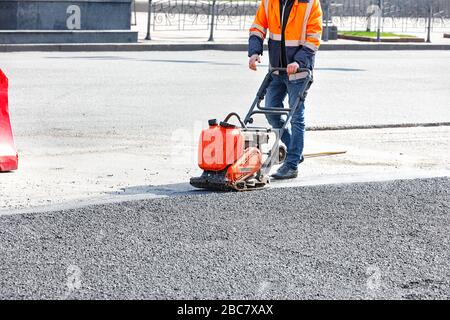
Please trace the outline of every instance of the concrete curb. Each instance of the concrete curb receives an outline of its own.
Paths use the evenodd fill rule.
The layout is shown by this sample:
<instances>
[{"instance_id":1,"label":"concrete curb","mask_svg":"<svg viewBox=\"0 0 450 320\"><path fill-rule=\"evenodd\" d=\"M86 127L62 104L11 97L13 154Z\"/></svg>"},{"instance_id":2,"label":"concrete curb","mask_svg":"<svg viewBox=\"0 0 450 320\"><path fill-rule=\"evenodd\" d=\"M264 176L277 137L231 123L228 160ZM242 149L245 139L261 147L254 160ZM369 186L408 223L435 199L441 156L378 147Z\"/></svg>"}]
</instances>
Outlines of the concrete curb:
<instances>
[{"instance_id":1,"label":"concrete curb","mask_svg":"<svg viewBox=\"0 0 450 320\"><path fill-rule=\"evenodd\" d=\"M83 44L0 44L0 52L6 52L49 51L65 52L88 51L186 51L209 50L234 51L247 51L247 43L209 43L206 42L202 43L134 43L132 44L128 43L116 44L118 43L100 44L85 43ZM410 43L406 44L386 43L358 43L332 44L326 43L321 46L321 51L352 51L399 50L450 50L450 44L426 44Z\"/></svg>"},{"instance_id":2,"label":"concrete curb","mask_svg":"<svg viewBox=\"0 0 450 320\"><path fill-rule=\"evenodd\" d=\"M363 125L352 125L322 126L315 126L307 127L305 131L325 131L348 130L353 130L376 129L408 128L429 127L437 127L450 126L450 122L437 122L435 123L413 123L391 124L385 124Z\"/></svg>"},{"instance_id":3,"label":"concrete curb","mask_svg":"<svg viewBox=\"0 0 450 320\"><path fill-rule=\"evenodd\" d=\"M44 42L48 44L60 44L64 43L79 44L92 44L109 43L123 44L127 43L135 44L138 40L138 32L129 30L0 30L0 44L13 45L36 45Z\"/></svg>"},{"instance_id":4,"label":"concrete curb","mask_svg":"<svg viewBox=\"0 0 450 320\"><path fill-rule=\"evenodd\" d=\"M426 39L422 38L417 38L413 37L407 38L393 37L391 38L382 38L381 37L380 42L385 43L424 43ZM345 35L339 34L338 39L350 40L368 42L378 42L376 38L360 36Z\"/></svg>"}]
</instances>

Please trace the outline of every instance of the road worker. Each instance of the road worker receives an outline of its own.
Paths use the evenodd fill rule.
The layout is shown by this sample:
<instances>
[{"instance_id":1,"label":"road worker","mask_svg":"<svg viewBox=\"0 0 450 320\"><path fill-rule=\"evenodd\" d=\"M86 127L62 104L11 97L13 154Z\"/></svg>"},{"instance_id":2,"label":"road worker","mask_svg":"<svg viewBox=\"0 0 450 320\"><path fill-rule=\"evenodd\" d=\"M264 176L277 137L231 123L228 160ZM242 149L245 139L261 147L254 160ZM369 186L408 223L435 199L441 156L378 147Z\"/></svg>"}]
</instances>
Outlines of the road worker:
<instances>
[{"instance_id":1,"label":"road worker","mask_svg":"<svg viewBox=\"0 0 450 320\"><path fill-rule=\"evenodd\" d=\"M287 94L289 98L289 106L292 106L304 84L305 73L297 73L298 68L307 68L312 71L314 67L315 55L319 47L322 33L322 13L320 0L262 0L250 30L248 53L250 69L256 70L257 64L261 62L260 58L263 53L263 43L268 33L269 63L271 67L286 68L286 72L278 71L272 75L273 79L267 91L265 106L272 108L283 108L283 102ZM282 136L282 142L286 145L288 153L285 162L272 176L275 179L290 179L298 177L298 166L303 160L304 138L305 126L304 113L305 107L303 103L296 111L291 120L291 124ZM266 115L270 125L275 128L282 128L285 118L280 115Z\"/></svg>"}]
</instances>

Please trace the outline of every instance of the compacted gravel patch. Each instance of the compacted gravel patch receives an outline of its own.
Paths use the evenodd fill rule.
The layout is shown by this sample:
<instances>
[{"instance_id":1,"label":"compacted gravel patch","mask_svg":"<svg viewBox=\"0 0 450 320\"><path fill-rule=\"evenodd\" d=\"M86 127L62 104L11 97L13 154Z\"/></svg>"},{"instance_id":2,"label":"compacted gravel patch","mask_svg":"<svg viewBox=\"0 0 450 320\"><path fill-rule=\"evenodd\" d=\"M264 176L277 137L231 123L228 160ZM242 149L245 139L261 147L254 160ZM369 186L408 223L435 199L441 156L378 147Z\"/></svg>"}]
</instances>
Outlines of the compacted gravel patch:
<instances>
[{"instance_id":1,"label":"compacted gravel patch","mask_svg":"<svg viewBox=\"0 0 450 320\"><path fill-rule=\"evenodd\" d=\"M198 194L150 200L109 204L55 212L6 215L0 216L0 298L90 299L116 298L185 299L221 298L226 299L354 299L450 299L450 264L449 246L450 178L271 189L255 192Z\"/></svg>"}]
</instances>

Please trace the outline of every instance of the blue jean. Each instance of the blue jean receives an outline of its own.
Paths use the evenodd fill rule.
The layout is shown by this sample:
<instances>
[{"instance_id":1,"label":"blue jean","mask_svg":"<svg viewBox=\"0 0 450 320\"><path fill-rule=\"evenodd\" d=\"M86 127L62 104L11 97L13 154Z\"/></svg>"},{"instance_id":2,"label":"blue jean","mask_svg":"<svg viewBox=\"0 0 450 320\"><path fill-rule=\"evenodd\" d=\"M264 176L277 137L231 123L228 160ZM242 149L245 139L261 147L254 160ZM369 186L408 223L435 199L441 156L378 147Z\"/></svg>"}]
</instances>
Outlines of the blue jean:
<instances>
[{"instance_id":1,"label":"blue jean","mask_svg":"<svg viewBox=\"0 0 450 320\"><path fill-rule=\"evenodd\" d=\"M288 153L285 162L288 165L293 168L297 168L300 160L303 154L305 129L305 121L304 116L305 106L303 102L297 109L293 115L290 126L288 125L281 138L282 142L286 145ZM291 109L304 85L304 79L299 79L290 81L287 74L282 74L280 75L272 74L273 79L268 88L265 100L265 106L273 108L284 108L283 102L287 94L289 97L289 106ZM284 124L286 120L286 116L268 114L266 117L270 125L274 128L281 128Z\"/></svg>"}]
</instances>

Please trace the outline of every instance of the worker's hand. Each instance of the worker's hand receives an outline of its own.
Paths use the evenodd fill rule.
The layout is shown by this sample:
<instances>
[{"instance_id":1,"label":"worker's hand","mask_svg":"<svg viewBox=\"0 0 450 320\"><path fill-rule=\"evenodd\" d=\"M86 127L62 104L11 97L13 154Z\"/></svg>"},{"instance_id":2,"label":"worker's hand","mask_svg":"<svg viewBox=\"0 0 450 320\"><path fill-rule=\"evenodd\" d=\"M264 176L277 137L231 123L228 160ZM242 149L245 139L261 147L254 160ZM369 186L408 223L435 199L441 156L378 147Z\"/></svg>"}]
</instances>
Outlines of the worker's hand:
<instances>
[{"instance_id":1,"label":"worker's hand","mask_svg":"<svg viewBox=\"0 0 450 320\"><path fill-rule=\"evenodd\" d=\"M257 69L257 62L259 63L261 62L260 57L261 56L257 54L253 54L249 59L249 68L252 70L256 71Z\"/></svg>"},{"instance_id":2,"label":"worker's hand","mask_svg":"<svg viewBox=\"0 0 450 320\"><path fill-rule=\"evenodd\" d=\"M288 65L287 66L287 71L288 75L295 74L299 68L300 67L298 63L296 62L294 62Z\"/></svg>"}]
</instances>

